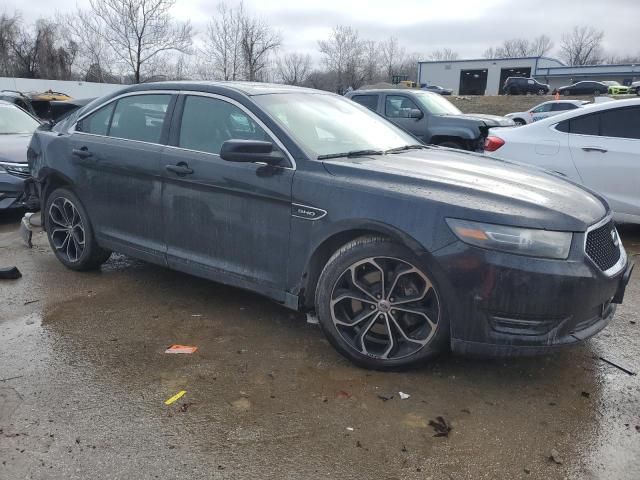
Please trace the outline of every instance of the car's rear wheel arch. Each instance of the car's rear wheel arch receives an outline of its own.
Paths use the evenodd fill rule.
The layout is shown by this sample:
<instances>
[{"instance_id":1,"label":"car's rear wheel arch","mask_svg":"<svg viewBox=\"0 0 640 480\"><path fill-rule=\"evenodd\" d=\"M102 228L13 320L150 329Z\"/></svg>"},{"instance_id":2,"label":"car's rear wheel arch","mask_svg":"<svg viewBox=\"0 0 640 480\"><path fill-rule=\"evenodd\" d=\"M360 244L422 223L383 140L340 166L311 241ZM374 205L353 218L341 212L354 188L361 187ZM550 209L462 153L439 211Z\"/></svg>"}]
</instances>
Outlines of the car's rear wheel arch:
<instances>
[{"instance_id":1,"label":"car's rear wheel arch","mask_svg":"<svg viewBox=\"0 0 640 480\"><path fill-rule=\"evenodd\" d=\"M42 221L42 225L45 226L44 217L45 210L44 207L50 194L58 188L67 188L72 190L72 182L64 176L56 172L52 172L45 176L43 180L40 181L40 201L43 208L41 209Z\"/></svg>"},{"instance_id":2,"label":"car's rear wheel arch","mask_svg":"<svg viewBox=\"0 0 640 480\"><path fill-rule=\"evenodd\" d=\"M313 310L317 285L321 273L328 261L341 247L358 238L366 236L376 236L383 237L408 248L415 253L424 250L420 243L412 237L392 227L383 224L368 223L348 228L332 233L316 246L308 260L300 282L300 307L304 310Z\"/></svg>"}]
</instances>

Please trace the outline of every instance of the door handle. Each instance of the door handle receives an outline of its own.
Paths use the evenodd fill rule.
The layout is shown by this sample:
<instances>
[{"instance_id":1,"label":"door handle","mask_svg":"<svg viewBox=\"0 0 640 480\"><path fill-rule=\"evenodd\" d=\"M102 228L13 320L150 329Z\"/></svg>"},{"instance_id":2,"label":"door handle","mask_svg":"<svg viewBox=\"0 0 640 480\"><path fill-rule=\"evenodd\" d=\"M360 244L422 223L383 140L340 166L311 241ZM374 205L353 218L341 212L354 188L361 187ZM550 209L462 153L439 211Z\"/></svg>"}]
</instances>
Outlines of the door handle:
<instances>
[{"instance_id":1,"label":"door handle","mask_svg":"<svg viewBox=\"0 0 640 480\"><path fill-rule=\"evenodd\" d=\"M88 149L86 146L84 146L80 148L76 148L72 149L72 153L77 156L81 158L87 158L92 156L92 154Z\"/></svg>"},{"instance_id":2,"label":"door handle","mask_svg":"<svg viewBox=\"0 0 640 480\"><path fill-rule=\"evenodd\" d=\"M189 168L187 164L183 162L181 162L175 165L167 165L165 166L166 170L167 170L176 174L179 176L184 176L188 174L192 174L193 173L193 169Z\"/></svg>"},{"instance_id":3,"label":"door handle","mask_svg":"<svg viewBox=\"0 0 640 480\"><path fill-rule=\"evenodd\" d=\"M582 147L582 150L586 152L594 152L607 153L607 150L603 148L599 147Z\"/></svg>"}]
</instances>

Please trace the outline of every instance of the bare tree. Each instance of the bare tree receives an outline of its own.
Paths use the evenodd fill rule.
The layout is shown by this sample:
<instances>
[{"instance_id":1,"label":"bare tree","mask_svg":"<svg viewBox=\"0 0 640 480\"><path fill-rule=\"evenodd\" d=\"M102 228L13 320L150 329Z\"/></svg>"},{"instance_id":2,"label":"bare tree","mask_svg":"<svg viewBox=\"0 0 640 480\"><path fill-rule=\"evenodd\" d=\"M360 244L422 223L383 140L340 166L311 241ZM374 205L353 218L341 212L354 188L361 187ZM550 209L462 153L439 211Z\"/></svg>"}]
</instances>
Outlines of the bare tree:
<instances>
[{"instance_id":1,"label":"bare tree","mask_svg":"<svg viewBox=\"0 0 640 480\"><path fill-rule=\"evenodd\" d=\"M389 81L403 63L405 55L405 51L403 47L400 46L397 37L389 37L386 41L382 42L380 46L383 67L386 75Z\"/></svg>"},{"instance_id":2,"label":"bare tree","mask_svg":"<svg viewBox=\"0 0 640 480\"><path fill-rule=\"evenodd\" d=\"M364 80L368 83L374 83L381 79L381 56L378 42L371 40L365 40L363 43L363 66Z\"/></svg>"},{"instance_id":3,"label":"bare tree","mask_svg":"<svg viewBox=\"0 0 640 480\"><path fill-rule=\"evenodd\" d=\"M294 52L294 53L285 54L276 60L276 72L278 80L285 84L294 85L301 85L305 83L311 71L311 56L308 54L302 54Z\"/></svg>"},{"instance_id":4,"label":"bare tree","mask_svg":"<svg viewBox=\"0 0 640 480\"><path fill-rule=\"evenodd\" d=\"M435 50L429 55L429 59L436 61L442 61L457 60L459 56L458 52L455 51L449 48L443 48L445 49Z\"/></svg>"},{"instance_id":5,"label":"bare tree","mask_svg":"<svg viewBox=\"0 0 640 480\"><path fill-rule=\"evenodd\" d=\"M203 64L202 76L206 78L214 78L226 80L236 80L241 78L243 66L242 41L242 28L245 16L244 6L241 2L236 8L230 7L224 2L217 5L217 14L210 21L206 28L203 46L198 52Z\"/></svg>"},{"instance_id":6,"label":"bare tree","mask_svg":"<svg viewBox=\"0 0 640 480\"><path fill-rule=\"evenodd\" d=\"M553 47L553 43L549 37L543 34L535 38L531 41L525 38L515 38L506 40L500 45L495 47L491 47L486 50L483 55L484 58L512 58L517 57L540 56L546 55Z\"/></svg>"},{"instance_id":7,"label":"bare tree","mask_svg":"<svg viewBox=\"0 0 640 480\"><path fill-rule=\"evenodd\" d=\"M420 80L418 77L418 63L421 59L421 55L417 52L413 52L406 56L400 70L402 74L407 75L409 80L419 82Z\"/></svg>"},{"instance_id":8,"label":"bare tree","mask_svg":"<svg viewBox=\"0 0 640 480\"><path fill-rule=\"evenodd\" d=\"M589 26L575 26L571 32L563 34L560 47L561 55L567 64L572 66L583 65L598 64L602 62L602 48L601 48L604 32Z\"/></svg>"},{"instance_id":9,"label":"bare tree","mask_svg":"<svg viewBox=\"0 0 640 480\"><path fill-rule=\"evenodd\" d=\"M357 89L362 85L365 77L363 70L363 54L364 46L357 30L347 26L337 26L333 30L329 39L318 41L319 49L323 56L323 63L327 69L335 74L335 90L340 93L344 92L348 87Z\"/></svg>"},{"instance_id":10,"label":"bare tree","mask_svg":"<svg viewBox=\"0 0 640 480\"><path fill-rule=\"evenodd\" d=\"M193 31L189 22L179 23L172 19L170 12L176 0L89 0L90 8L87 17L95 17L96 21L85 22L83 25L87 30L103 39L111 48L116 57L127 66L135 83L140 83L145 73L144 69L149 62L162 53L172 51L189 52L192 42Z\"/></svg>"},{"instance_id":11,"label":"bare tree","mask_svg":"<svg viewBox=\"0 0 640 480\"><path fill-rule=\"evenodd\" d=\"M280 33L275 31L264 21L247 15L242 18L242 38L241 42L244 65L246 72L246 79L250 81L257 81L262 72L268 64L270 54L274 52L280 47L282 42Z\"/></svg>"},{"instance_id":12,"label":"bare tree","mask_svg":"<svg viewBox=\"0 0 640 480\"><path fill-rule=\"evenodd\" d=\"M18 38L20 23L20 17L16 12L12 17L5 13L1 13L0 16L0 75L5 76L13 76L15 72L15 67L14 46Z\"/></svg>"}]
</instances>

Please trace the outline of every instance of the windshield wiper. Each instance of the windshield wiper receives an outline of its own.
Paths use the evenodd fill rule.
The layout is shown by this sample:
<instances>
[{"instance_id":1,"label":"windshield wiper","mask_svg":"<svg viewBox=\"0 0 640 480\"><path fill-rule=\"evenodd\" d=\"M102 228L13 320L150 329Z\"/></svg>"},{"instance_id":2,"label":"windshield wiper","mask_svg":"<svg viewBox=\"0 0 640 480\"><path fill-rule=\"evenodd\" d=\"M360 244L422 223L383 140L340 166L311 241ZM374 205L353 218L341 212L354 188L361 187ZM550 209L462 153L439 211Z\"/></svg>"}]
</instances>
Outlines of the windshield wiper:
<instances>
[{"instance_id":1,"label":"windshield wiper","mask_svg":"<svg viewBox=\"0 0 640 480\"><path fill-rule=\"evenodd\" d=\"M410 145L406 145L389 149L384 152L385 154L402 152L404 151L416 149L423 149L428 148L427 146L420 144L414 144Z\"/></svg>"},{"instance_id":2,"label":"windshield wiper","mask_svg":"<svg viewBox=\"0 0 640 480\"><path fill-rule=\"evenodd\" d=\"M317 156L318 160L335 158L346 157L353 157L373 155L382 155L386 153L385 151L381 150L365 149L367 150L355 150L347 152L338 153L332 154L328 154Z\"/></svg>"}]
</instances>

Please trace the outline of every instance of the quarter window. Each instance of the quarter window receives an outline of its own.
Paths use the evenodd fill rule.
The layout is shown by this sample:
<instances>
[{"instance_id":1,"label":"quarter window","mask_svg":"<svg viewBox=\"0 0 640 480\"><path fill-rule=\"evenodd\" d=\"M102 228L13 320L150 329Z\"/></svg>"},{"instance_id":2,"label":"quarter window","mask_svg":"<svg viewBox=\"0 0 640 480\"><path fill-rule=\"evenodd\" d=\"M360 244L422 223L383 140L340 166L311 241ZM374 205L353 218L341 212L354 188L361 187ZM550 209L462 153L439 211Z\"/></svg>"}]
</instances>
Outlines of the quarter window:
<instances>
[{"instance_id":1,"label":"quarter window","mask_svg":"<svg viewBox=\"0 0 640 480\"><path fill-rule=\"evenodd\" d=\"M164 122L172 95L164 94L150 94L125 97L117 101L108 136L155 143L160 143Z\"/></svg>"},{"instance_id":2,"label":"quarter window","mask_svg":"<svg viewBox=\"0 0 640 480\"><path fill-rule=\"evenodd\" d=\"M107 135L109 124L115 103L114 102L85 117L77 124L76 131L81 132L99 135Z\"/></svg>"},{"instance_id":3,"label":"quarter window","mask_svg":"<svg viewBox=\"0 0 640 480\"><path fill-rule=\"evenodd\" d=\"M378 95L357 95L353 97L352 96L352 100L368 108L373 111L377 111L378 101Z\"/></svg>"},{"instance_id":4,"label":"quarter window","mask_svg":"<svg viewBox=\"0 0 640 480\"><path fill-rule=\"evenodd\" d=\"M575 134L597 136L599 135L600 123L600 114L592 114L588 115L585 115L571 119L570 122L570 133Z\"/></svg>"},{"instance_id":5,"label":"quarter window","mask_svg":"<svg viewBox=\"0 0 640 480\"><path fill-rule=\"evenodd\" d=\"M532 111L532 113L541 113L548 112L551 110L552 104L544 104L539 106Z\"/></svg>"},{"instance_id":6,"label":"quarter window","mask_svg":"<svg viewBox=\"0 0 640 480\"><path fill-rule=\"evenodd\" d=\"M412 100L407 97L403 96L387 95L385 103L385 116L392 118L410 118L410 111L418 109L417 105Z\"/></svg>"},{"instance_id":7,"label":"quarter window","mask_svg":"<svg viewBox=\"0 0 640 480\"><path fill-rule=\"evenodd\" d=\"M178 146L184 148L215 154L219 154L223 143L232 139L272 141L268 135L252 118L239 108L232 104L222 100L198 96L186 96L182 118Z\"/></svg>"}]
</instances>

